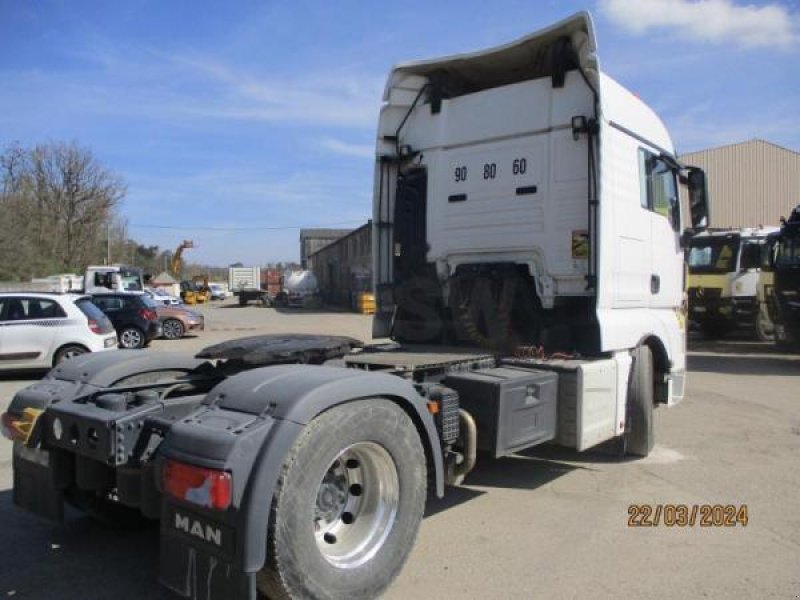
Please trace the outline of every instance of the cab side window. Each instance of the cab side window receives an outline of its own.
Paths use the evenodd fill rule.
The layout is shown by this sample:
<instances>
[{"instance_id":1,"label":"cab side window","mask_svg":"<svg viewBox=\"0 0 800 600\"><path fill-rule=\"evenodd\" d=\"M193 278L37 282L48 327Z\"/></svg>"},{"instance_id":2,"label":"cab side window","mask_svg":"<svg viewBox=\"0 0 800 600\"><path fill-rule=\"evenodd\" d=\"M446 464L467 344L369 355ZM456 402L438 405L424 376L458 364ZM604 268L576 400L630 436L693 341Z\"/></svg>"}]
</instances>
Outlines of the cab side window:
<instances>
[{"instance_id":1,"label":"cab side window","mask_svg":"<svg viewBox=\"0 0 800 600\"><path fill-rule=\"evenodd\" d=\"M761 257L761 245L757 243L746 243L742 249L740 260L740 270L758 269L760 267Z\"/></svg>"},{"instance_id":2,"label":"cab side window","mask_svg":"<svg viewBox=\"0 0 800 600\"><path fill-rule=\"evenodd\" d=\"M640 147L639 152L640 195L641 206L666 218L676 232L680 229L680 209L676 174L668 163L657 155Z\"/></svg>"}]
</instances>

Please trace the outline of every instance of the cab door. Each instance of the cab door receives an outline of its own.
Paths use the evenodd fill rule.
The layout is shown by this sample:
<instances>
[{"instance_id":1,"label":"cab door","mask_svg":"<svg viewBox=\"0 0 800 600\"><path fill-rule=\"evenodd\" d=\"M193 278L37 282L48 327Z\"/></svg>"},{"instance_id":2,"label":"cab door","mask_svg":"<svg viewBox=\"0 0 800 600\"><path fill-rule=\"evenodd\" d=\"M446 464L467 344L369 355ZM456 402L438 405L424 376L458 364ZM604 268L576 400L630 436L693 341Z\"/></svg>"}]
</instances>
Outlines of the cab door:
<instances>
[{"instance_id":1,"label":"cab door","mask_svg":"<svg viewBox=\"0 0 800 600\"><path fill-rule=\"evenodd\" d=\"M641 147L639 153L640 175L643 203L647 206L652 251L650 255L649 292L649 307L654 308L674 308L681 305L683 296L683 251L680 246L679 235L681 224L677 177L672 165L660 156Z\"/></svg>"}]
</instances>

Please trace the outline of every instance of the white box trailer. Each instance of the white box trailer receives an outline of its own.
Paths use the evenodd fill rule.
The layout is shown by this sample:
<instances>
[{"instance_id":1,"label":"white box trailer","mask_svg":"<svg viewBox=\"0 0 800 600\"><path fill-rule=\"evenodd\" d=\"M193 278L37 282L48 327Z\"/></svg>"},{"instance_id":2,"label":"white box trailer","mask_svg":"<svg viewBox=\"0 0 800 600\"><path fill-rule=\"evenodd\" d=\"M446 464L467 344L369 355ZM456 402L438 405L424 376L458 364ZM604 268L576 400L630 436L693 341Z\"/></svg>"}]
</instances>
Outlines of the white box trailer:
<instances>
[{"instance_id":1,"label":"white box trailer","mask_svg":"<svg viewBox=\"0 0 800 600\"><path fill-rule=\"evenodd\" d=\"M257 266L249 267L230 267L228 271L228 285L229 289L238 299L240 305L244 307L250 300L255 300L267 304L267 294L261 287L261 267Z\"/></svg>"}]
</instances>

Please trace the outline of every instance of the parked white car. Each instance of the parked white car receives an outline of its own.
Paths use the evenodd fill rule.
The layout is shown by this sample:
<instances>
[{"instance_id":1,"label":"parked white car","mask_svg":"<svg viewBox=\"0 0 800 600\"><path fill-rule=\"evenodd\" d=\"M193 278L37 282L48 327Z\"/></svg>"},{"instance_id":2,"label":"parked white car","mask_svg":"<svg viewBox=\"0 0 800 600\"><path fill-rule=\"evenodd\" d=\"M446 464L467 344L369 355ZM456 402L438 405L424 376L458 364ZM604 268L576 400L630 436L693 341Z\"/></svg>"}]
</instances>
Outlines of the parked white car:
<instances>
[{"instance_id":1,"label":"parked white car","mask_svg":"<svg viewBox=\"0 0 800 600\"><path fill-rule=\"evenodd\" d=\"M117 345L117 335L111 322L92 302L90 296L71 294L16 292L12 293L0 293L0 371L20 369L50 368L71 357L85 353L116 349Z\"/></svg>"},{"instance_id":2,"label":"parked white car","mask_svg":"<svg viewBox=\"0 0 800 600\"><path fill-rule=\"evenodd\" d=\"M159 288L147 288L143 291L157 304L166 305L168 306L173 305L179 305L183 304L182 300L175 296L169 294L165 291Z\"/></svg>"},{"instance_id":3,"label":"parked white car","mask_svg":"<svg viewBox=\"0 0 800 600\"><path fill-rule=\"evenodd\" d=\"M210 297L211 300L224 300L229 296L228 292L225 287L221 284L217 283L209 283Z\"/></svg>"}]
</instances>

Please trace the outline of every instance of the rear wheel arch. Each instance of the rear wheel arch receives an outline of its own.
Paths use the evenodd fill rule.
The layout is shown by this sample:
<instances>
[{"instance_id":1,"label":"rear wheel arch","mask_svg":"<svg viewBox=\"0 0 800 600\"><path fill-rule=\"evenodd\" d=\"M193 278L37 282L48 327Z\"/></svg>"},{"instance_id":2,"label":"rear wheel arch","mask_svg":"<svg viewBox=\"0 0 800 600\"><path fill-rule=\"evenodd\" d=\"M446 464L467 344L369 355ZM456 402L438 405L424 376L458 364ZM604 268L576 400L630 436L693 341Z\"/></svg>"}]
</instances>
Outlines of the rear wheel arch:
<instances>
[{"instance_id":1,"label":"rear wheel arch","mask_svg":"<svg viewBox=\"0 0 800 600\"><path fill-rule=\"evenodd\" d=\"M62 355L67 353L69 349L73 348L81 351L80 354L90 353L91 351L89 348L82 344L78 343L70 343L72 342L61 345L53 354L53 365L54 367L60 363L63 359L68 357Z\"/></svg>"}]
</instances>

